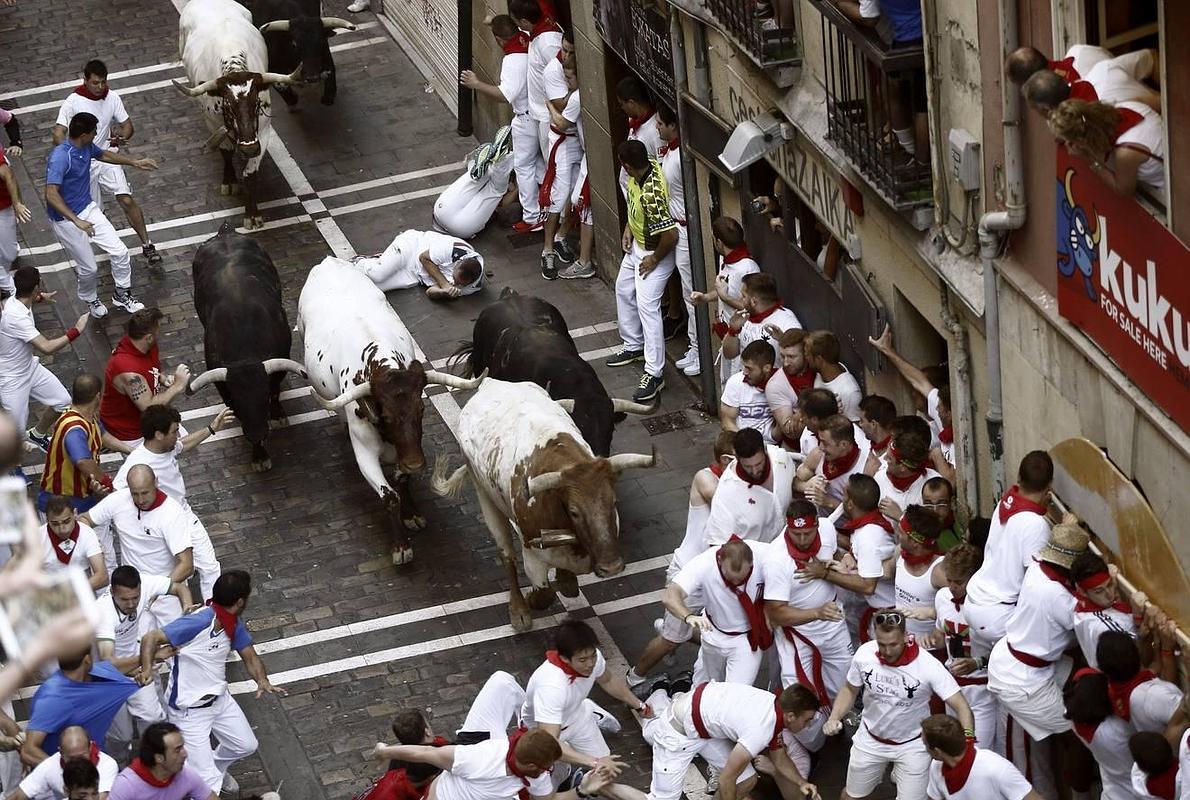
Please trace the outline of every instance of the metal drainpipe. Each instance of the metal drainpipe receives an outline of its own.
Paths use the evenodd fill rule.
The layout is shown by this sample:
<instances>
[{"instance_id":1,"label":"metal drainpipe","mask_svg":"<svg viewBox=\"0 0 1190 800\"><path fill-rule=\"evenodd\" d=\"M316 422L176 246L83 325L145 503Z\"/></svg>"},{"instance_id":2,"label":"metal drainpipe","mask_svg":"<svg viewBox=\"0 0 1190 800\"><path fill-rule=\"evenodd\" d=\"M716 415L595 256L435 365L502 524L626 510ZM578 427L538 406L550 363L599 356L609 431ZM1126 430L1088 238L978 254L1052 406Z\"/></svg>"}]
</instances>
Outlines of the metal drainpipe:
<instances>
[{"instance_id":1,"label":"metal drainpipe","mask_svg":"<svg viewBox=\"0 0 1190 800\"><path fill-rule=\"evenodd\" d=\"M1003 460L1003 418L999 307L995 260L1006 232L1022 228L1026 218L1026 206L1021 155L1020 112L1020 97L1013 84L1001 77L1002 120L1004 142L1005 210L987 213L981 217L978 229L979 250L983 273L989 392L989 403L986 418L992 467L994 499L998 499L1005 489L1005 472ZM999 0L999 14L1001 29L1001 65L1010 53L1018 47L1018 18L1015 0Z\"/></svg>"},{"instance_id":2,"label":"metal drainpipe","mask_svg":"<svg viewBox=\"0 0 1190 800\"><path fill-rule=\"evenodd\" d=\"M696 166L686 145L680 148L687 225L686 229L691 265L691 281L694 291L707 292L700 209ZM709 305L701 304L695 307L697 336L700 362L700 383L704 402L709 413L716 414L718 407L718 385L710 326ZM683 136L690 129L688 117L680 98L689 89L682 29L677 9L670 9L670 36L673 59L678 124Z\"/></svg>"},{"instance_id":3,"label":"metal drainpipe","mask_svg":"<svg viewBox=\"0 0 1190 800\"><path fill-rule=\"evenodd\" d=\"M953 386L951 401L951 412L956 418L953 427L960 437L956 451L956 463L973 466L975 449L974 424L976 414L970 353L967 331L960 319L951 309L948 289L944 284L941 288L941 319L945 328L954 339L954 366L957 379ZM968 507L978 511L979 489L978 471L968 466L959 470L962 477L964 499Z\"/></svg>"},{"instance_id":4,"label":"metal drainpipe","mask_svg":"<svg viewBox=\"0 0 1190 800\"><path fill-rule=\"evenodd\" d=\"M472 12L472 0L457 0L457 11L458 27L457 42L459 71L473 68L472 34L471 30ZM460 84L457 91L458 122L457 129L458 135L464 137L471 136L473 132L473 91Z\"/></svg>"}]
</instances>

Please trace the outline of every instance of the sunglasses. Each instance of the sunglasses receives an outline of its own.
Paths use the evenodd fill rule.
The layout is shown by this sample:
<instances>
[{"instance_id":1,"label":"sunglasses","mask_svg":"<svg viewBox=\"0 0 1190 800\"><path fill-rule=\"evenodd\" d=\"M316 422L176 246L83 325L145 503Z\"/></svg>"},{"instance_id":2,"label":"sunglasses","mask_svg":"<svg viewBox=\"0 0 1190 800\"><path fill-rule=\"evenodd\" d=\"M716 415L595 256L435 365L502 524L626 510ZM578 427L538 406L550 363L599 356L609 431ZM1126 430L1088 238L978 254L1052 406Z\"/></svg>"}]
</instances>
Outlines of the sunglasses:
<instances>
[{"instance_id":1,"label":"sunglasses","mask_svg":"<svg viewBox=\"0 0 1190 800\"><path fill-rule=\"evenodd\" d=\"M902 626L905 622L905 616L898 611L881 611L874 615L873 620L876 625L891 625Z\"/></svg>"}]
</instances>

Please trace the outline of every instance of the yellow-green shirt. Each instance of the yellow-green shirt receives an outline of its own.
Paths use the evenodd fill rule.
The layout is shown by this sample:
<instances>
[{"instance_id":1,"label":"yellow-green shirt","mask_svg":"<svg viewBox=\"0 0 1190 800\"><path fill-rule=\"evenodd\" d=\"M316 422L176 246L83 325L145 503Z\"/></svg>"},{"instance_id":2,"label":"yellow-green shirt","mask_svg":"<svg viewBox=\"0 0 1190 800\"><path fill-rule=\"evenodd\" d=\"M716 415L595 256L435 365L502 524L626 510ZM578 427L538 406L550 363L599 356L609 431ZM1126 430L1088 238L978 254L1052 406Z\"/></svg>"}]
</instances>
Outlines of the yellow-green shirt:
<instances>
[{"instance_id":1,"label":"yellow-green shirt","mask_svg":"<svg viewBox=\"0 0 1190 800\"><path fill-rule=\"evenodd\" d=\"M672 229L676 229L677 225L669 210L669 196L668 187L660 166L656 160L650 159L649 171L640 182L629 174L627 188L627 199L629 228L637 244L645 250L655 250L662 233Z\"/></svg>"}]
</instances>

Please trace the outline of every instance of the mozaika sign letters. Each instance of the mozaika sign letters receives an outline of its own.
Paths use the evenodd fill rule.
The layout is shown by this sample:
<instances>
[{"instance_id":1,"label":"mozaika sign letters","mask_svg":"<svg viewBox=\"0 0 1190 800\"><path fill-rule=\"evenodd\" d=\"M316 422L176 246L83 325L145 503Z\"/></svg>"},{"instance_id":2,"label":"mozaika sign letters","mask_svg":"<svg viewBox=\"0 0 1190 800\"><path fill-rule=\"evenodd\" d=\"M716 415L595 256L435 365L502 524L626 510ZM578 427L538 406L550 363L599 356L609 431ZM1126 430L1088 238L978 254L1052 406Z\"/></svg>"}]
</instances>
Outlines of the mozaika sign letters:
<instances>
[{"instance_id":1,"label":"mozaika sign letters","mask_svg":"<svg viewBox=\"0 0 1190 800\"><path fill-rule=\"evenodd\" d=\"M668 16L655 0L594 0L593 13L597 30L606 43L660 95L659 99L663 100L673 107L676 103L673 73L673 59L670 45Z\"/></svg>"}]
</instances>

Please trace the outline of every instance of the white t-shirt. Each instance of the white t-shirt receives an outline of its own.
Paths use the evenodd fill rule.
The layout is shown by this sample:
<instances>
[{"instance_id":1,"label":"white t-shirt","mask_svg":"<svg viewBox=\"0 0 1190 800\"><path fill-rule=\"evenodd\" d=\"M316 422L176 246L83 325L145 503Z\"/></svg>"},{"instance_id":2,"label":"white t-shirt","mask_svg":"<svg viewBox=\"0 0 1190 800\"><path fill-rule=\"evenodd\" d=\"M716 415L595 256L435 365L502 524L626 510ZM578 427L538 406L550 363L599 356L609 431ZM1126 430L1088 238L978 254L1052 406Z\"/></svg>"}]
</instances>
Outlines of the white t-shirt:
<instances>
[{"instance_id":1,"label":"white t-shirt","mask_svg":"<svg viewBox=\"0 0 1190 800\"><path fill-rule=\"evenodd\" d=\"M109 150L110 130L113 121L120 124L124 123L129 117L120 96L116 91L109 88L106 96L101 100L92 100L73 92L67 97L60 108L55 124L69 128L70 121L75 114L85 112L93 114L97 119L97 128L94 144L101 149Z\"/></svg>"},{"instance_id":2,"label":"white t-shirt","mask_svg":"<svg viewBox=\"0 0 1190 800\"><path fill-rule=\"evenodd\" d=\"M976 748L976 755L966 780L960 788L953 792L949 791L942 773L942 762L934 760L930 763L928 776L927 797L931 800L1022 800L1034 789L1012 762L990 750Z\"/></svg>"},{"instance_id":3,"label":"white t-shirt","mask_svg":"<svg viewBox=\"0 0 1190 800\"><path fill-rule=\"evenodd\" d=\"M528 67L528 53L509 53L504 55L501 64L500 79L498 88L510 105L514 114L519 115L525 113L528 109L527 71Z\"/></svg>"},{"instance_id":4,"label":"white t-shirt","mask_svg":"<svg viewBox=\"0 0 1190 800\"><path fill-rule=\"evenodd\" d=\"M681 164L681 147L671 147L667 145L665 154L659 158L663 175L667 184L669 200L669 210L672 217L676 220L684 222L687 216L684 198L684 188Z\"/></svg>"},{"instance_id":5,"label":"white t-shirt","mask_svg":"<svg viewBox=\"0 0 1190 800\"><path fill-rule=\"evenodd\" d=\"M1137 685L1133 690L1129 699L1130 720L1135 730L1143 732L1162 732L1181 701L1182 693L1175 684L1158 678L1154 678Z\"/></svg>"},{"instance_id":6,"label":"white t-shirt","mask_svg":"<svg viewBox=\"0 0 1190 800\"><path fill-rule=\"evenodd\" d=\"M1116 107L1132 110L1143 117L1141 122L1125 131L1116 140L1116 146L1127 144L1140 145L1152 155L1138 167L1137 175L1138 180L1157 193L1164 194L1166 189L1164 157L1165 153L1165 128L1160 114L1148 106L1138 102L1119 102Z\"/></svg>"},{"instance_id":7,"label":"white t-shirt","mask_svg":"<svg viewBox=\"0 0 1190 800\"><path fill-rule=\"evenodd\" d=\"M773 375L766 384L765 388L766 398L771 409L780 409L796 410L799 406L799 398L791 383L787 374L782 368L778 367Z\"/></svg>"},{"instance_id":8,"label":"white t-shirt","mask_svg":"<svg viewBox=\"0 0 1190 800\"><path fill-rule=\"evenodd\" d=\"M1132 790L1131 779L1132 760L1128 745L1129 739L1135 731L1129 724L1112 714L1095 726L1074 724L1074 732L1087 747L1097 764L1102 784L1101 800L1135 800Z\"/></svg>"},{"instance_id":9,"label":"white t-shirt","mask_svg":"<svg viewBox=\"0 0 1190 800\"><path fill-rule=\"evenodd\" d=\"M1141 82L1143 77L1151 72L1153 65L1151 50L1140 50L1120 56L1100 61L1092 66L1086 73L1081 73L1082 78L1093 86L1100 102L1114 105L1147 94L1151 91Z\"/></svg>"},{"instance_id":10,"label":"white t-shirt","mask_svg":"<svg viewBox=\"0 0 1190 800\"><path fill-rule=\"evenodd\" d=\"M134 612L126 615L118 608L110 595L97 600L96 640L112 641L114 655L118 657L134 655L139 652L139 640L142 633L141 623L145 618L145 612L156 598L169 593L173 583L168 577L160 575L141 574L141 592L138 604Z\"/></svg>"},{"instance_id":11,"label":"white t-shirt","mask_svg":"<svg viewBox=\"0 0 1190 800\"><path fill-rule=\"evenodd\" d=\"M170 673L166 696L169 708L190 709L205 702L206 698L220 695L227 690L226 665L232 650L240 652L252 645L252 639L241 619L237 619L232 639L222 629L216 630L217 618L212 608L208 606L174 620L162 629L168 641L176 650L173 668Z\"/></svg>"},{"instance_id":12,"label":"white t-shirt","mask_svg":"<svg viewBox=\"0 0 1190 800\"><path fill-rule=\"evenodd\" d=\"M838 600L838 592L833 584L823 579L815 579L803 582L799 576L797 563L789 553L784 533L769 544L764 556L765 600L785 603L798 609L813 609ZM837 536L834 526L824 519L820 519L818 524L821 543L815 557L822 561L832 561L837 545ZM815 620L798 626L798 631L810 639L825 638L824 633L847 623L843 620Z\"/></svg>"},{"instance_id":13,"label":"white t-shirt","mask_svg":"<svg viewBox=\"0 0 1190 800\"><path fill-rule=\"evenodd\" d=\"M59 547L69 555L69 561L65 564L60 561L49 537L53 535L48 531L48 525L41 525L41 538L43 549L43 567L48 572L58 572L73 567L85 570L89 568L89 558L98 555L102 556L103 552L97 536L92 528L80 522L78 523L79 533L76 541L66 540L59 543Z\"/></svg>"},{"instance_id":14,"label":"white t-shirt","mask_svg":"<svg viewBox=\"0 0 1190 800\"><path fill-rule=\"evenodd\" d=\"M1070 47L1064 57L1073 58L1074 69L1079 73L1080 77L1087 75L1093 66L1101 61L1113 59L1113 54L1109 50L1093 45L1077 44Z\"/></svg>"},{"instance_id":15,"label":"white t-shirt","mask_svg":"<svg viewBox=\"0 0 1190 800\"><path fill-rule=\"evenodd\" d=\"M903 557L898 557L894 575L895 603L897 608L908 609L923 608L934 609L937 590L933 585L933 572L941 563L942 557L938 556L931 563L922 575L911 575ZM907 632L921 637L931 632L936 626L936 620L905 619Z\"/></svg>"},{"instance_id":16,"label":"white t-shirt","mask_svg":"<svg viewBox=\"0 0 1190 800\"><path fill-rule=\"evenodd\" d=\"M178 440L173 450L162 454L153 453L142 444L136 448L125 458L113 480L113 485L117 490L127 488L127 476L130 469L138 465L147 465L153 470L160 490L189 510L186 494L185 482L180 470L177 460L183 449L182 438L187 434L184 428L179 425Z\"/></svg>"},{"instance_id":17,"label":"white t-shirt","mask_svg":"<svg viewBox=\"0 0 1190 800\"><path fill-rule=\"evenodd\" d=\"M775 443L773 437L773 415L764 390L746 382L742 371L731 376L724 386L721 396L721 403L738 410L737 423L740 429L752 428L761 432L767 443Z\"/></svg>"},{"instance_id":18,"label":"white t-shirt","mask_svg":"<svg viewBox=\"0 0 1190 800\"><path fill-rule=\"evenodd\" d=\"M1016 601L1026 569L1033 563L1035 557L1048 541L1050 529L1044 515L1026 510L1018 510L1004 521L1005 514L1020 502L1010 493L1006 494L992 516L982 564L969 581L967 589L969 600L975 604L988 606L1003 603L1012 603Z\"/></svg>"},{"instance_id":19,"label":"white t-shirt","mask_svg":"<svg viewBox=\"0 0 1190 800\"><path fill-rule=\"evenodd\" d=\"M1134 796L1139 800L1161 800L1148 791L1147 784L1148 776L1142 771L1140 767L1133 763L1130 770L1131 785ZM1179 767L1175 782L1174 797L1183 797L1183 775Z\"/></svg>"},{"instance_id":20,"label":"white t-shirt","mask_svg":"<svg viewBox=\"0 0 1190 800\"><path fill-rule=\"evenodd\" d=\"M657 116L655 111L634 132L630 126L626 140L633 140L642 142L650 159L656 159L660 148L664 143L657 128ZM618 181L622 195L627 196L627 183L628 177L626 171L621 165L618 176Z\"/></svg>"},{"instance_id":21,"label":"white t-shirt","mask_svg":"<svg viewBox=\"0 0 1190 800\"><path fill-rule=\"evenodd\" d=\"M1054 664L1074 642L1073 628L1076 599L1061 583L1051 579L1042 571L1040 563L1036 563L1026 571L1015 610L1007 620L1005 638L993 649L988 668L998 681L1029 687L1051 680L1055 670ZM1000 644L1009 645L1018 652L1049 662L1046 666L1038 667L1026 665Z\"/></svg>"},{"instance_id":22,"label":"white t-shirt","mask_svg":"<svg viewBox=\"0 0 1190 800\"><path fill-rule=\"evenodd\" d=\"M873 594L864 598L871 608L887 608L895 605L895 579L885 578L883 562L893 556L896 550L897 538L878 524L866 524L851 532L851 552L856 561L856 572L862 578L878 578L876 590ZM830 519L837 520L843 507L841 504Z\"/></svg>"},{"instance_id":23,"label":"white t-shirt","mask_svg":"<svg viewBox=\"0 0 1190 800\"><path fill-rule=\"evenodd\" d=\"M1136 624L1130 611L1122 611L1111 607L1092 611L1076 611L1074 615L1074 634L1089 666L1098 669L1096 653L1097 644L1100 634L1110 631L1125 633L1135 638L1137 633Z\"/></svg>"},{"instance_id":24,"label":"white t-shirt","mask_svg":"<svg viewBox=\"0 0 1190 800\"><path fill-rule=\"evenodd\" d=\"M687 593L686 605L693 609L703 609L716 628L723 633L743 633L750 630L749 621L737 597L722 578L717 562L718 546L699 554L683 567L674 579L674 583ZM763 558L768 545L753 541L745 541L753 553L753 567L751 575L742 587L749 597L755 600L765 583Z\"/></svg>"},{"instance_id":25,"label":"white t-shirt","mask_svg":"<svg viewBox=\"0 0 1190 800\"><path fill-rule=\"evenodd\" d=\"M570 93L561 115L575 126L576 130L581 119L581 94L579 89L576 89ZM581 136L580 138L580 149L581 147Z\"/></svg>"},{"instance_id":26,"label":"white t-shirt","mask_svg":"<svg viewBox=\"0 0 1190 800\"><path fill-rule=\"evenodd\" d=\"M759 264L752 257L746 257L732 263L727 263L725 258L721 256L719 262L719 270L717 274L717 289L734 300L740 300L742 296L742 282L745 275L760 273ZM735 310L723 302L718 307L718 320L725 323L729 322Z\"/></svg>"},{"instance_id":27,"label":"white t-shirt","mask_svg":"<svg viewBox=\"0 0 1190 800\"><path fill-rule=\"evenodd\" d=\"M452 770L442 772L433 784L436 800L515 800L523 788L533 797L547 797L554 793L550 772L544 772L536 778L529 778L527 788L522 778L508 774L506 763L509 745L507 739L497 738L471 745L455 745Z\"/></svg>"},{"instance_id":28,"label":"white t-shirt","mask_svg":"<svg viewBox=\"0 0 1190 800\"><path fill-rule=\"evenodd\" d=\"M148 511L141 511L135 504L127 488L108 495L87 513L90 518L97 526L111 521L118 533L124 562L133 566L142 574L170 575L175 567L176 555L192 547L190 517L177 502L167 496L159 506Z\"/></svg>"},{"instance_id":29,"label":"white t-shirt","mask_svg":"<svg viewBox=\"0 0 1190 800\"><path fill-rule=\"evenodd\" d=\"M547 99L545 93L544 74L545 68L551 59L555 59L562 42L562 33L558 30L544 32L531 39L529 44L527 64L527 97L530 116L540 122L550 122L550 117L546 105Z\"/></svg>"},{"instance_id":30,"label":"white t-shirt","mask_svg":"<svg viewBox=\"0 0 1190 800\"><path fill-rule=\"evenodd\" d=\"M734 460L725 469L712 500L710 513L706 526L706 546L723 544L734 534L744 539L769 543L782 532L785 522L785 512L792 497L792 487L797 465L786 452L772 445L765 445L772 472L772 491L759 484L750 484L739 476Z\"/></svg>"},{"instance_id":31,"label":"white t-shirt","mask_svg":"<svg viewBox=\"0 0 1190 800\"><path fill-rule=\"evenodd\" d=\"M860 645L850 665L846 680L851 686L864 687L863 727L873 735L895 742L907 742L921 736L921 721L931 714L929 709L931 693L945 701L960 691L955 679L941 663L926 650L920 649L912 661L902 666L885 665L878 658L877 641L873 640Z\"/></svg>"},{"instance_id":32,"label":"white t-shirt","mask_svg":"<svg viewBox=\"0 0 1190 800\"><path fill-rule=\"evenodd\" d=\"M702 725L712 738L725 740L742 746L754 757L763 753L770 748L779 733L775 697L771 692L744 684L713 681L707 683L700 697L699 714ZM675 699L687 734L693 738L698 728L693 726L693 691Z\"/></svg>"},{"instance_id":33,"label":"white t-shirt","mask_svg":"<svg viewBox=\"0 0 1190 800\"><path fill-rule=\"evenodd\" d=\"M61 752L55 752L36 766L31 772L20 781L19 788L29 800L63 800L67 796L64 784ZM101 751L96 765L98 773L98 792L108 794L120 769L112 757Z\"/></svg>"},{"instance_id":34,"label":"white t-shirt","mask_svg":"<svg viewBox=\"0 0 1190 800\"><path fill-rule=\"evenodd\" d=\"M563 65L557 54L545 64L543 71L543 85L544 97L548 100L555 100L566 97L570 91L565 78Z\"/></svg>"},{"instance_id":35,"label":"white t-shirt","mask_svg":"<svg viewBox=\"0 0 1190 800\"><path fill-rule=\"evenodd\" d=\"M844 367L843 371L835 378L829 382L824 380L820 374L815 377L814 386L818 388L825 388L831 391L837 398L840 413L854 422L858 422L860 418L860 410L859 405L862 398L862 392L854 376Z\"/></svg>"},{"instance_id":36,"label":"white t-shirt","mask_svg":"<svg viewBox=\"0 0 1190 800\"><path fill-rule=\"evenodd\" d=\"M864 438L856 437L855 460L849 469L830 479L826 479L825 471L826 461L825 453L815 469L815 474L824 478L827 482L826 493L835 500L841 503L843 499L843 492L852 474L863 473L867 466L871 447L870 441ZM853 425L854 430L858 430L858 426Z\"/></svg>"},{"instance_id":37,"label":"white t-shirt","mask_svg":"<svg viewBox=\"0 0 1190 800\"><path fill-rule=\"evenodd\" d=\"M32 309L14 297L5 302L0 317L0 381L7 379L30 379L38 361L33 352L32 341L40 335L34 323L34 315Z\"/></svg>"},{"instance_id":38,"label":"white t-shirt","mask_svg":"<svg viewBox=\"0 0 1190 800\"><path fill-rule=\"evenodd\" d=\"M422 284L428 286L437 285L426 269L419 258L422 253L427 253L430 259L448 280L452 280L455 261L460 258L469 257L481 258L481 271L479 279L469 286L459 288L461 297L473 294L481 288L483 278L482 267L482 258L472 246L460 240L456 237L434 231L422 231L421 240L413 260L414 267Z\"/></svg>"},{"instance_id":39,"label":"white t-shirt","mask_svg":"<svg viewBox=\"0 0 1190 800\"><path fill-rule=\"evenodd\" d=\"M887 474L887 462L884 462L873 477L879 486L882 498L888 498L894 501L899 507L902 513L911 505L920 505L922 501L922 490L926 482L940 474L928 467L908 488L903 490L896 488L892 483Z\"/></svg>"},{"instance_id":40,"label":"white t-shirt","mask_svg":"<svg viewBox=\"0 0 1190 800\"><path fill-rule=\"evenodd\" d=\"M1190 800L1190 731L1187 731L1181 738L1176 756L1179 758L1178 784L1180 788L1179 795L1179 800Z\"/></svg>"},{"instance_id":41,"label":"white t-shirt","mask_svg":"<svg viewBox=\"0 0 1190 800\"><path fill-rule=\"evenodd\" d=\"M782 332L792 329L802 327L796 315L790 309L782 307L769 314L762 322L756 323L746 320L739 334L739 346L741 355L748 345L755 341L762 340L766 341L772 346L775 357L775 363L780 364L779 345L777 339L769 335L764 329L768 325L776 326Z\"/></svg>"},{"instance_id":42,"label":"white t-shirt","mask_svg":"<svg viewBox=\"0 0 1190 800\"><path fill-rule=\"evenodd\" d=\"M602 676L607 666L603 653L597 649L595 666L590 675L572 680L559 668L547 660L536 669L526 685L526 695L521 711L522 723L529 728L542 724L556 724L565 726L582 712L582 705L598 678Z\"/></svg>"},{"instance_id":43,"label":"white t-shirt","mask_svg":"<svg viewBox=\"0 0 1190 800\"><path fill-rule=\"evenodd\" d=\"M936 613L936 626L946 637L947 658L945 663L948 667L958 658L971 658L970 628L964 611L965 603L957 609L953 601L953 594L949 586L943 586L934 596L934 605ZM967 674L966 678L983 679L987 677L986 667Z\"/></svg>"}]
</instances>

